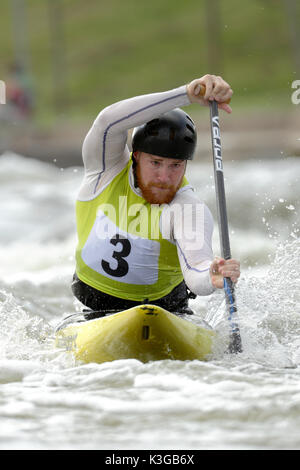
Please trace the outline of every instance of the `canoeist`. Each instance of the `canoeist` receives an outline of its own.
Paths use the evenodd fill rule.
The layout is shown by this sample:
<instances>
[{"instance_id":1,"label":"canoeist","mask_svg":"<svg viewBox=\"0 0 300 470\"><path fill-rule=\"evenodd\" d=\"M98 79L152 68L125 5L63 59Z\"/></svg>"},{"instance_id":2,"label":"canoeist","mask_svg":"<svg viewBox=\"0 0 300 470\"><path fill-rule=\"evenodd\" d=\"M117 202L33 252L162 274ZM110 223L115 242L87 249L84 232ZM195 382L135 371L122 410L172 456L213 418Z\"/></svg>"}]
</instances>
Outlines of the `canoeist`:
<instances>
[{"instance_id":1,"label":"canoeist","mask_svg":"<svg viewBox=\"0 0 300 470\"><path fill-rule=\"evenodd\" d=\"M236 283L240 275L239 261L213 257L212 246L213 218L209 210L197 196L185 177L187 160L192 160L196 149L197 135L195 125L190 116L180 108L195 103L206 106L214 99L219 103L219 107L230 114L231 108L228 103L232 95L231 87L221 77L206 75L181 87L164 92L139 96L118 102L102 110L91 127L83 143L84 178L78 196L76 206L78 241L76 256L76 269L72 285L73 294L86 306L94 311L129 308L142 303L156 304L172 312L189 312L188 298L197 295L209 295L217 288L223 288L223 277L229 277ZM204 96L195 93L202 84L206 89ZM134 128L131 144L127 144L129 130Z\"/></svg>"}]
</instances>

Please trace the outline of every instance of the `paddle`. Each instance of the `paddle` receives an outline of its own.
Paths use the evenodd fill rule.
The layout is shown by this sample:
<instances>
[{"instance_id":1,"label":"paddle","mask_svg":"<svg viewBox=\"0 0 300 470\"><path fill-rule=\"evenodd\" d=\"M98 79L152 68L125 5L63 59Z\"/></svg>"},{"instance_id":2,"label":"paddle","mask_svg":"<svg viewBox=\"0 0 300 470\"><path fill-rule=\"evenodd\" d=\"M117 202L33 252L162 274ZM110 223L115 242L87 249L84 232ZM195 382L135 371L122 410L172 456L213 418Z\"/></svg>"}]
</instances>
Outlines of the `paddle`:
<instances>
[{"instance_id":1,"label":"paddle","mask_svg":"<svg viewBox=\"0 0 300 470\"><path fill-rule=\"evenodd\" d=\"M218 106L217 102L214 100L210 102L210 120L214 169L214 173L216 193L218 220L220 239L221 255L226 260L231 259L231 253L229 237L228 223L225 191L223 167L221 141ZM236 319L237 308L236 304L235 295L234 284L230 278L224 278L224 288L227 307L228 317L230 328L230 336L229 353L238 353L242 352L242 343L239 328ZM195 94L205 95L205 87L202 85L197 93L195 89Z\"/></svg>"}]
</instances>

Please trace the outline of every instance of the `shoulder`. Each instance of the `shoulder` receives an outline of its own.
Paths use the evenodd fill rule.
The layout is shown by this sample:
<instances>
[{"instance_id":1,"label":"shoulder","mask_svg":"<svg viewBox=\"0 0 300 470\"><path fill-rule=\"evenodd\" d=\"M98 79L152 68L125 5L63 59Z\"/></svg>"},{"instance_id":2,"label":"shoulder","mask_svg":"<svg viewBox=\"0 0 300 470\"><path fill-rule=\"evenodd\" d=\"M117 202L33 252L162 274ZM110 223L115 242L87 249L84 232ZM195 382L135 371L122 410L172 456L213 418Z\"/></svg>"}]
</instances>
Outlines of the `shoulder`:
<instances>
[{"instance_id":1,"label":"shoulder","mask_svg":"<svg viewBox=\"0 0 300 470\"><path fill-rule=\"evenodd\" d=\"M123 159L125 160L120 160L117 164L105 171L99 172L95 172L91 174L85 173L77 198L78 200L83 201L89 201L94 199L98 197L100 193L106 189L115 179L119 175L129 166L129 160ZM128 173L124 174L124 179L127 174Z\"/></svg>"},{"instance_id":2,"label":"shoulder","mask_svg":"<svg viewBox=\"0 0 300 470\"><path fill-rule=\"evenodd\" d=\"M171 203L166 205L165 206L161 214L161 225L163 237L167 239L166 234L170 233L170 241L175 241L183 230L188 239L190 240L195 230L204 233L212 233L214 221L211 212L205 203L204 203L190 186L185 186L179 190Z\"/></svg>"},{"instance_id":3,"label":"shoulder","mask_svg":"<svg viewBox=\"0 0 300 470\"><path fill-rule=\"evenodd\" d=\"M196 210L201 208L207 216L211 219L213 218L210 210L206 204L199 196L191 185L186 185L178 190L174 198L169 205L170 210L171 209L179 206L184 207L184 206L191 207L191 206Z\"/></svg>"}]
</instances>

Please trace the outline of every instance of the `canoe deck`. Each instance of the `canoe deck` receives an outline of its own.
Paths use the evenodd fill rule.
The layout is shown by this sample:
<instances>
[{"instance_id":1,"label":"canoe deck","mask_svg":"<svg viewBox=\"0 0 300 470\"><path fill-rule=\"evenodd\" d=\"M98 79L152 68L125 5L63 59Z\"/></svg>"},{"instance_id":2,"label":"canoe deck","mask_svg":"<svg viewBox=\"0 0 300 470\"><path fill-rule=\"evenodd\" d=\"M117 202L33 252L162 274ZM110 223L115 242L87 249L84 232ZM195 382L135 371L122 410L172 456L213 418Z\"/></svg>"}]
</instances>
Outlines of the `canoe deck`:
<instances>
[{"instance_id":1,"label":"canoe deck","mask_svg":"<svg viewBox=\"0 0 300 470\"><path fill-rule=\"evenodd\" d=\"M200 326L154 305L142 305L113 314L87 321L74 322L58 329L56 333L56 346L64 349L73 353L76 359L86 363L92 362L101 363L121 359L135 358L143 362L168 359L179 360L204 360L212 351L212 344L215 333L212 329Z\"/></svg>"}]
</instances>

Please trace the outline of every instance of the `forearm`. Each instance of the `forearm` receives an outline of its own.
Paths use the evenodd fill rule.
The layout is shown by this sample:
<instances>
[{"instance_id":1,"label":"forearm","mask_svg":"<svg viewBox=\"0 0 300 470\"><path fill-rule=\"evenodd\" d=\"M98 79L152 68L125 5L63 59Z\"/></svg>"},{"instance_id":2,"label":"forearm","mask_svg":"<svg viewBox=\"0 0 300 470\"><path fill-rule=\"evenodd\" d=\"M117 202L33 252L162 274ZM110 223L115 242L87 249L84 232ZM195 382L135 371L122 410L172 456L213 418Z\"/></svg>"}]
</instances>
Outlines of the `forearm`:
<instances>
[{"instance_id":1,"label":"forearm","mask_svg":"<svg viewBox=\"0 0 300 470\"><path fill-rule=\"evenodd\" d=\"M207 260L202 262L198 264L190 265L186 259L181 254L181 267L184 279L185 282L190 291L197 295L202 296L210 295L215 289L211 281L210 270L211 260Z\"/></svg>"},{"instance_id":2,"label":"forearm","mask_svg":"<svg viewBox=\"0 0 300 470\"><path fill-rule=\"evenodd\" d=\"M197 295L209 295L215 290L211 282L210 267L213 259L212 244L213 220L212 216L208 208L201 201L190 205L186 201L183 205L183 216L181 221L175 218L173 222L173 228L174 238L176 242L178 255L184 279L189 289Z\"/></svg>"}]
</instances>

